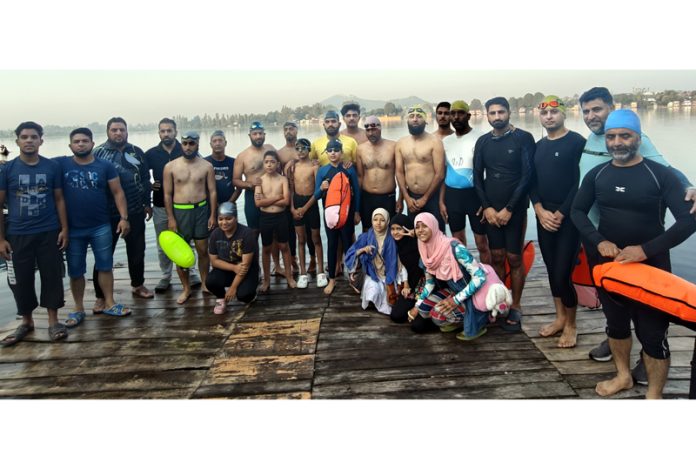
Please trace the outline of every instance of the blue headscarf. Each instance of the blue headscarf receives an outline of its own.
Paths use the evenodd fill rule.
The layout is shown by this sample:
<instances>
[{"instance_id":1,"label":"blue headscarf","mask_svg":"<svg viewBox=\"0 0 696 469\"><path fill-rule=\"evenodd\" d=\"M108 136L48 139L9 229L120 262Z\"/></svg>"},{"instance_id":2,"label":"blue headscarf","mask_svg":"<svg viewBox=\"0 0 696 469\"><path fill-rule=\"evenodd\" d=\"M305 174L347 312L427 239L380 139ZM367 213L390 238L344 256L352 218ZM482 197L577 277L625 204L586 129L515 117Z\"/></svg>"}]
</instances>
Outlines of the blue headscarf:
<instances>
[{"instance_id":1,"label":"blue headscarf","mask_svg":"<svg viewBox=\"0 0 696 469\"><path fill-rule=\"evenodd\" d=\"M345 263L349 270L354 271L358 260L372 280L379 283L380 279L374 265L374 260L377 255L381 255L383 260L385 272L385 280L387 284L392 284L396 283L398 274L398 258L396 242L391 235L389 227L389 216L387 212L382 209L378 209L373 212L373 217L378 213L385 217L385 223L386 235L383 244L381 253L378 253L378 242L373 227L366 233L362 233L355 242L348 250L345 255ZM373 246L372 254L364 253L356 257L356 251L367 246Z\"/></svg>"}]
</instances>

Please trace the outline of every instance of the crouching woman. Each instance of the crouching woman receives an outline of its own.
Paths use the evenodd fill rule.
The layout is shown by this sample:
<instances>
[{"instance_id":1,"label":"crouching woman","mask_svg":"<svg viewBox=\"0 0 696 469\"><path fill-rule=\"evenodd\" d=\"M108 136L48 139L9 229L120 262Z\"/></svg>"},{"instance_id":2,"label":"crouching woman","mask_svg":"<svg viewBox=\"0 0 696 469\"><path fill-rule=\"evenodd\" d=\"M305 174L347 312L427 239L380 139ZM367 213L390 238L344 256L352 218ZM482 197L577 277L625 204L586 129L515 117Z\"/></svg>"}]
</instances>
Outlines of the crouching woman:
<instances>
[{"instance_id":1,"label":"crouching woman","mask_svg":"<svg viewBox=\"0 0 696 469\"><path fill-rule=\"evenodd\" d=\"M259 275L258 252L258 240L252 229L238 223L236 206L230 202L226 202L220 205L218 213L218 226L210 236L208 246L212 270L208 275L206 281L206 288L218 298L214 310L215 315L225 313L227 303L235 298L244 303L249 303L255 299Z\"/></svg>"},{"instance_id":2,"label":"crouching woman","mask_svg":"<svg viewBox=\"0 0 696 469\"><path fill-rule=\"evenodd\" d=\"M356 241L347 251L345 257L345 264L351 274L351 280L355 280L358 264L362 265L365 274L361 287L362 308L366 309L371 301L379 312L389 315L391 311L391 305L396 299L396 285L398 281L399 263L396 244L388 229L390 217L386 210L379 208L372 213L372 226L367 232L360 235Z\"/></svg>"},{"instance_id":3,"label":"crouching woman","mask_svg":"<svg viewBox=\"0 0 696 469\"><path fill-rule=\"evenodd\" d=\"M416 304L408 313L409 321L413 321L418 315L424 318L430 317L443 333L463 329L456 337L461 340L473 340L485 334L488 321L488 313L477 310L473 304L473 295L486 282L486 273L466 248L457 240L448 237L439 230L436 218L431 213L423 212L415 217L415 233L418 240L418 247L426 279L425 287L416 300Z\"/></svg>"}]
</instances>

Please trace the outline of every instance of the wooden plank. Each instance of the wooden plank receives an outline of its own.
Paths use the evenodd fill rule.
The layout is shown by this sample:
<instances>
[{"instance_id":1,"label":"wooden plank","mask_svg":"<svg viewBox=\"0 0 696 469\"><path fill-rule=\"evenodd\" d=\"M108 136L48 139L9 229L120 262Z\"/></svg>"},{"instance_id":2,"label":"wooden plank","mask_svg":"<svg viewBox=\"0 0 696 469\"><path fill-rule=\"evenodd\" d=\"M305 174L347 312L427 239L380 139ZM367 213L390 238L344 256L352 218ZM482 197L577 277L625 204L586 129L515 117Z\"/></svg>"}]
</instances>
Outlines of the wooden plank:
<instances>
[{"instance_id":1,"label":"wooden plank","mask_svg":"<svg viewBox=\"0 0 696 469\"><path fill-rule=\"evenodd\" d=\"M285 355L287 356L239 357L216 359L208 375L204 381L203 385L214 384L278 381L285 380L310 380L314 374L314 357L310 355Z\"/></svg>"},{"instance_id":2,"label":"wooden plank","mask_svg":"<svg viewBox=\"0 0 696 469\"><path fill-rule=\"evenodd\" d=\"M204 384L197 388L191 398L218 398L222 397L241 398L253 398L261 395L277 395L299 393L303 393L310 394L312 387L312 381L307 379L303 380L293 380L262 382L247 382L220 384Z\"/></svg>"}]
</instances>

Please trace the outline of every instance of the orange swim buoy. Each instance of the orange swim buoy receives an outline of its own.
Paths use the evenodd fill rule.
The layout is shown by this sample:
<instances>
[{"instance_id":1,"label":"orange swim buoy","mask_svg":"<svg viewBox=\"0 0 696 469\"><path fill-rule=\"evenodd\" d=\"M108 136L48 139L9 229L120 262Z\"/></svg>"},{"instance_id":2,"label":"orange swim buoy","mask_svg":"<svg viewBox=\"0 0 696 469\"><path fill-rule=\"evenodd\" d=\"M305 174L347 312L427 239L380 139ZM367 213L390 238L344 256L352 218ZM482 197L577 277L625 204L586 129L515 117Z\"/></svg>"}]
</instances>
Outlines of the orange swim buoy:
<instances>
[{"instance_id":1,"label":"orange swim buoy","mask_svg":"<svg viewBox=\"0 0 696 469\"><path fill-rule=\"evenodd\" d=\"M523 250L522 257L525 274L525 277L529 272L534 262L535 256L535 249L533 241L526 241ZM506 257L505 264L505 275L504 282L507 288L511 288L511 282L510 267Z\"/></svg>"},{"instance_id":2,"label":"orange swim buoy","mask_svg":"<svg viewBox=\"0 0 696 469\"><path fill-rule=\"evenodd\" d=\"M664 270L641 263L634 263L622 264L615 261L595 266L593 273L593 277L596 284L608 292L617 294L672 315L689 322L696 322L696 285Z\"/></svg>"},{"instance_id":3,"label":"orange swim buoy","mask_svg":"<svg viewBox=\"0 0 696 469\"><path fill-rule=\"evenodd\" d=\"M350 181L346 174L342 172L338 172L331 178L324 203L325 213L324 213L326 224L330 229L340 229L346 224L350 210L351 200L351 192Z\"/></svg>"},{"instance_id":4,"label":"orange swim buoy","mask_svg":"<svg viewBox=\"0 0 696 469\"><path fill-rule=\"evenodd\" d=\"M598 309L601 305L598 294L594 285L590 268L584 248L581 246L575 266L572 272L571 281L576 292L578 304L591 309Z\"/></svg>"}]
</instances>

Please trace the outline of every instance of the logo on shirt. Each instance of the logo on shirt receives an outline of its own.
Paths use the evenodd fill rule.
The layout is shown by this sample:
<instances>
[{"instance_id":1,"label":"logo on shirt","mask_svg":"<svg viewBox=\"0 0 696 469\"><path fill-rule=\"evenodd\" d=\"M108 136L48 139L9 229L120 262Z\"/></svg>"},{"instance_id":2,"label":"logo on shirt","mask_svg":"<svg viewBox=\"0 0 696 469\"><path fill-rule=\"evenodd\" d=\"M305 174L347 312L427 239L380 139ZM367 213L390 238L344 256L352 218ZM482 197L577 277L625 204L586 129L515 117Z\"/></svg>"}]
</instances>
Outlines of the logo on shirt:
<instances>
[{"instance_id":1,"label":"logo on shirt","mask_svg":"<svg viewBox=\"0 0 696 469\"><path fill-rule=\"evenodd\" d=\"M557 157L561 156L560 155L559 152L555 152L554 156Z\"/></svg>"},{"instance_id":2,"label":"logo on shirt","mask_svg":"<svg viewBox=\"0 0 696 469\"><path fill-rule=\"evenodd\" d=\"M626 192L626 188L625 187L615 186L615 190L616 192L620 192L624 193Z\"/></svg>"},{"instance_id":3,"label":"logo on shirt","mask_svg":"<svg viewBox=\"0 0 696 469\"><path fill-rule=\"evenodd\" d=\"M70 170L65 173L64 178L65 185L73 189L88 190L93 190L99 188L99 176L98 172L86 170L87 171L79 170Z\"/></svg>"}]
</instances>

